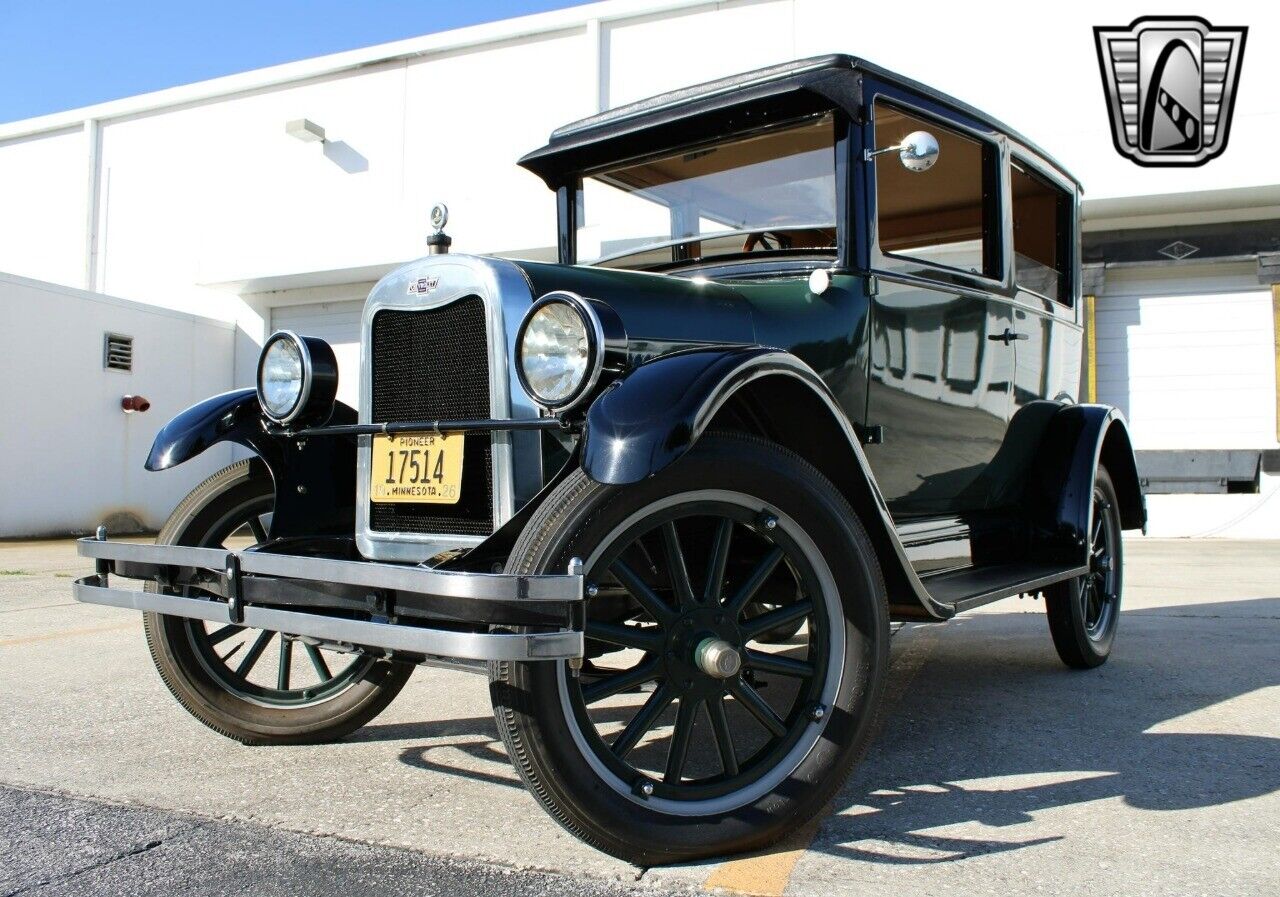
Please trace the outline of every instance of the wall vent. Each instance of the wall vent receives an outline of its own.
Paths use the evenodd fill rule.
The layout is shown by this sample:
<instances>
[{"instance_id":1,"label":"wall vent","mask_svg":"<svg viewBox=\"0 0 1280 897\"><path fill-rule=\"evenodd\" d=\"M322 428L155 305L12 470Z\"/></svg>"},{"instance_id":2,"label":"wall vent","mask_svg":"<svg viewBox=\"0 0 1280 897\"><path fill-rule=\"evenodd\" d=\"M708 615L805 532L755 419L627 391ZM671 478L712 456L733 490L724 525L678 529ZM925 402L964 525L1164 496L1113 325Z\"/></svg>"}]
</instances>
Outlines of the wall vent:
<instances>
[{"instance_id":1,"label":"wall vent","mask_svg":"<svg viewBox=\"0 0 1280 897\"><path fill-rule=\"evenodd\" d=\"M104 368L128 372L132 371L133 351L133 337L107 333L104 337Z\"/></svg>"}]
</instances>

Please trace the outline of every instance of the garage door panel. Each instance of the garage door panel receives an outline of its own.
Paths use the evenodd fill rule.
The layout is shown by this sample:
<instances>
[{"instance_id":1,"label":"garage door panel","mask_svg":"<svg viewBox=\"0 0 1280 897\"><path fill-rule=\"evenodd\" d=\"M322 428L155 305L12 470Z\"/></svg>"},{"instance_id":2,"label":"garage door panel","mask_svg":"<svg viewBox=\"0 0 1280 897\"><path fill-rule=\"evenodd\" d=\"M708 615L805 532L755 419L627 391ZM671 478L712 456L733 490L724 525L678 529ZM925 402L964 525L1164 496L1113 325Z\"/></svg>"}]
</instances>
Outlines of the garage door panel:
<instances>
[{"instance_id":1,"label":"garage door panel","mask_svg":"<svg viewBox=\"0 0 1280 897\"><path fill-rule=\"evenodd\" d=\"M351 326L358 326L358 314L353 321L351 314L340 312L334 312L303 318L299 317L299 323L295 325L308 330L306 335L321 336L326 333L336 332L345 338L349 335ZM285 319L292 319L296 316L288 315ZM295 329L292 325L289 329Z\"/></svg>"},{"instance_id":2,"label":"garage door panel","mask_svg":"<svg viewBox=\"0 0 1280 897\"><path fill-rule=\"evenodd\" d=\"M1258 296L1266 293L1251 292L1246 293L1194 296L1105 297L1104 305L1096 309L1097 318L1130 317L1140 313L1143 326L1160 329L1182 326L1190 320L1200 326L1216 326L1228 330L1237 322L1234 316L1245 315L1261 319L1268 317L1266 308L1258 303Z\"/></svg>"},{"instance_id":3,"label":"garage door panel","mask_svg":"<svg viewBox=\"0 0 1280 897\"><path fill-rule=\"evenodd\" d=\"M1200 381L1206 384L1213 383L1232 388L1256 386L1261 387L1262 383L1253 383L1255 370L1244 353L1211 353L1200 351L1183 353L1179 360L1186 370L1170 373L1154 365L1148 360L1137 359L1128 365L1127 378L1130 382L1142 380L1155 387L1154 380L1165 381L1170 384ZM1117 368L1123 373L1124 367L1118 364Z\"/></svg>"},{"instance_id":4,"label":"garage door panel","mask_svg":"<svg viewBox=\"0 0 1280 897\"><path fill-rule=\"evenodd\" d=\"M1203 349L1249 349L1264 352L1271 348L1271 339L1258 339L1257 334L1208 332L1189 329L1181 334L1161 334L1133 333L1127 338L1115 338L1098 341L1099 354L1110 352L1131 354L1136 349L1163 350L1185 352Z\"/></svg>"},{"instance_id":5,"label":"garage door panel","mask_svg":"<svg viewBox=\"0 0 1280 897\"><path fill-rule=\"evenodd\" d=\"M1129 419L1138 449L1265 448L1276 446L1274 326L1270 291L1256 291L1183 296L1125 296L1100 298L1095 309L1097 400L1120 407Z\"/></svg>"},{"instance_id":6,"label":"garage door panel","mask_svg":"<svg viewBox=\"0 0 1280 897\"><path fill-rule=\"evenodd\" d=\"M1174 391L1160 391L1150 390L1136 391L1131 400L1135 411L1156 411L1163 417L1176 417L1180 419L1203 419L1247 416L1251 406L1270 399L1270 392L1262 389L1200 388L1187 388Z\"/></svg>"},{"instance_id":7,"label":"garage door panel","mask_svg":"<svg viewBox=\"0 0 1280 897\"><path fill-rule=\"evenodd\" d=\"M1151 349L1166 350L1170 353L1175 353L1189 373L1193 371L1197 373L1219 371L1252 372L1258 367L1257 355L1266 354L1270 347L1247 343L1235 344L1202 344L1193 333L1185 337L1181 345L1135 344L1126 351L1098 351L1097 356L1100 365L1114 366L1118 368L1145 368L1163 374L1169 369L1164 359L1141 353L1135 355L1133 350ZM1188 339L1196 339L1196 345L1187 345Z\"/></svg>"}]
</instances>

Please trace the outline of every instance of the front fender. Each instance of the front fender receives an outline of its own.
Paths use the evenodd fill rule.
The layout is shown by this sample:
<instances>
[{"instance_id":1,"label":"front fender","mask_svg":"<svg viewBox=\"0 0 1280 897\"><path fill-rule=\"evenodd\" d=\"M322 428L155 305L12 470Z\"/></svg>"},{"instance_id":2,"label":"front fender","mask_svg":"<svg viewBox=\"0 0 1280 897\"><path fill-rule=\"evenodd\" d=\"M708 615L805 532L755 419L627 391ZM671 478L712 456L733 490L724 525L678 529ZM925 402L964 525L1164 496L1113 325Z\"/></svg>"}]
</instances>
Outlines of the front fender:
<instances>
[{"instance_id":1,"label":"front fender","mask_svg":"<svg viewBox=\"0 0 1280 897\"><path fill-rule=\"evenodd\" d=\"M662 356L640 366L612 385L591 405L580 446L582 469L597 482L619 485L634 483L659 472L688 452L726 403L744 396L764 409L774 409L796 425L764 426L761 433L800 455L833 480L863 524L879 559L893 611L903 617L934 619L950 617L955 611L932 598L911 566L863 452L859 435L820 376L794 354L756 345L691 349Z\"/></svg>"},{"instance_id":2,"label":"front fender","mask_svg":"<svg viewBox=\"0 0 1280 897\"><path fill-rule=\"evenodd\" d=\"M248 388L223 393L200 402L184 410L163 426L156 436L145 464L147 471L158 471L168 469L197 456L213 445L226 441L238 443L253 449L254 436L262 431L260 406L254 389Z\"/></svg>"},{"instance_id":3,"label":"front fender","mask_svg":"<svg viewBox=\"0 0 1280 897\"><path fill-rule=\"evenodd\" d=\"M668 354L641 365L610 386L589 408L582 443L582 467L596 482L621 485L638 482L661 471L690 449L717 411L732 394L754 378L779 372L783 367L792 372L800 363L791 354L756 345L691 349Z\"/></svg>"},{"instance_id":4,"label":"front fender","mask_svg":"<svg viewBox=\"0 0 1280 897\"><path fill-rule=\"evenodd\" d=\"M197 456L215 444L230 442L244 446L259 456L272 476L276 497L270 530L270 538L313 536L351 536L354 531L356 457L354 440L338 436L303 440L275 435L267 431L255 389L245 388L213 396L181 412L159 430L144 467L152 472L168 469ZM358 420L355 410L342 403L336 403L330 424L353 424Z\"/></svg>"}]
</instances>

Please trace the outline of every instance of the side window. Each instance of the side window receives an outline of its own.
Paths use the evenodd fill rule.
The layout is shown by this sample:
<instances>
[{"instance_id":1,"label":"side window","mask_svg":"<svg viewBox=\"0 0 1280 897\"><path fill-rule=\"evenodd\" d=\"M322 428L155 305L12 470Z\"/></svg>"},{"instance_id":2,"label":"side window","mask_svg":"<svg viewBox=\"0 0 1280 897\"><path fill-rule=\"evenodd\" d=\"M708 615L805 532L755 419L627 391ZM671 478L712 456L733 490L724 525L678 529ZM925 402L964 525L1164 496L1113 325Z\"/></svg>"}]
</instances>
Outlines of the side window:
<instances>
[{"instance_id":1,"label":"side window","mask_svg":"<svg viewBox=\"0 0 1280 897\"><path fill-rule=\"evenodd\" d=\"M1000 215L996 202L998 159L995 147L877 99L874 106L875 140L877 148L897 144L908 134L921 129L935 135L940 149L936 165L924 172L909 171L899 163L895 154L884 154L875 161L878 246L889 269L927 273L925 266L938 266L994 278L1002 276L999 248Z\"/></svg>"},{"instance_id":2,"label":"side window","mask_svg":"<svg viewBox=\"0 0 1280 897\"><path fill-rule=\"evenodd\" d=\"M1072 203L1070 195L1033 172L1015 158L1012 163L1011 178L1015 279L1018 286L1035 292L1064 304L1070 304L1072 293L1068 278L1072 224Z\"/></svg>"}]
</instances>

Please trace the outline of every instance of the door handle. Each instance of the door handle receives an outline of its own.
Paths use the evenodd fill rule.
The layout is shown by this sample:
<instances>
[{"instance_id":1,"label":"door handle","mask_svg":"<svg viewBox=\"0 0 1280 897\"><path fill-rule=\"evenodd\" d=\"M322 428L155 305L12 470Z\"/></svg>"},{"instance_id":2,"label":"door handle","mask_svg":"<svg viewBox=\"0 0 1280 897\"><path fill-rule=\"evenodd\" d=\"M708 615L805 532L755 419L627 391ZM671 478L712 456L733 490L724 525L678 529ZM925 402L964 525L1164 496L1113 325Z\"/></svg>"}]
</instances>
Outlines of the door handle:
<instances>
[{"instance_id":1,"label":"door handle","mask_svg":"<svg viewBox=\"0 0 1280 897\"><path fill-rule=\"evenodd\" d=\"M1029 340L1029 334L1013 331L1007 328L1000 334L990 334L986 337L992 341L997 341L1005 343L1007 345L1017 340Z\"/></svg>"}]
</instances>

